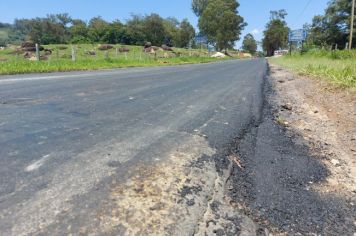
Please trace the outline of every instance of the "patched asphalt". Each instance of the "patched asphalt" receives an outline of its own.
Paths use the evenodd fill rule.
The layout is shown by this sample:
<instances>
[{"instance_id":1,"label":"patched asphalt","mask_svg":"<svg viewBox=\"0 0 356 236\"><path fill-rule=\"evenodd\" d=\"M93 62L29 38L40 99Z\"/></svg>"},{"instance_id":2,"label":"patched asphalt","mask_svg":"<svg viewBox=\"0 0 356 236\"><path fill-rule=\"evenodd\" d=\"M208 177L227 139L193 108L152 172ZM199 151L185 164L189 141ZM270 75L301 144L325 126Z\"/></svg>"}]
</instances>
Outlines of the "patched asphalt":
<instances>
[{"instance_id":1,"label":"patched asphalt","mask_svg":"<svg viewBox=\"0 0 356 236\"><path fill-rule=\"evenodd\" d=\"M101 227L112 232L125 232L125 228L119 225L108 230L98 217L104 210L112 208L104 206L112 193L112 182L125 184L129 178L135 177L134 169L140 165L158 165L168 159L184 144L183 140L206 140L207 146L201 148L203 154L209 148L220 154L230 149L231 142L251 120L259 115L259 108L262 102L262 87L266 69L266 61L262 60L237 60L214 63L166 67L144 68L7 76L0 76L0 230L3 235L21 235L44 234L61 235L67 233L101 233L96 230ZM183 194L195 193L197 189L184 188L170 194ZM189 200L191 207L207 208L196 201ZM191 222L187 230L194 230L198 222ZM197 151L193 142L188 150ZM216 155L225 162L225 156ZM111 217L110 224L115 224ZM205 186L204 194L208 194ZM198 221L198 213L194 213Z\"/></svg>"}]
</instances>

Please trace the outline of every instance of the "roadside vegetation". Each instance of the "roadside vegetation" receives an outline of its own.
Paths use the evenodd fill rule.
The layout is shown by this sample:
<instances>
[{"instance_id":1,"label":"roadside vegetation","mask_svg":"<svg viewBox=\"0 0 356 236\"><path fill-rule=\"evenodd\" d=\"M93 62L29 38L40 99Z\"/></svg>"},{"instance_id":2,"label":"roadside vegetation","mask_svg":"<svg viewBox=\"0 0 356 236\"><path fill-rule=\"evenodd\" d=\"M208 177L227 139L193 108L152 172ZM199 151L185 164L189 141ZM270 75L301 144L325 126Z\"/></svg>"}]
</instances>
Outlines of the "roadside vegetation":
<instances>
[{"instance_id":1,"label":"roadside vegetation","mask_svg":"<svg viewBox=\"0 0 356 236\"><path fill-rule=\"evenodd\" d=\"M29 58L25 58L23 52L18 52L18 47L8 48L0 51L0 74L12 74L36 72L49 72L60 71L83 70L91 70L113 68L156 66L173 65L192 63L203 63L221 60L223 58L212 58L207 50L193 49L191 50L179 48L171 48L172 51L165 51L160 48L153 52L146 53L141 46L110 45L112 48L105 50L98 50L99 45L89 44L80 44L75 46L67 45L45 45L43 50L40 52L41 56L41 61L36 61L34 52L27 53ZM232 57L228 57L224 59L238 58L239 55L231 52ZM72 46L75 52L75 61L72 61Z\"/></svg>"},{"instance_id":2,"label":"roadside vegetation","mask_svg":"<svg viewBox=\"0 0 356 236\"><path fill-rule=\"evenodd\" d=\"M330 0L323 14L315 16L310 24L304 24L303 29L309 34L303 43L299 42L288 42L288 32L296 29L290 29L285 20L287 13L285 10L271 11L270 21L266 24L266 28L264 32L264 37L262 42L263 48L267 56L272 57L270 61L284 67L294 70L300 74L322 79L337 87L352 88L356 88L356 29L354 32L352 45L349 44L351 21L351 15L352 1L348 0ZM281 53L285 53L291 48L293 52L291 56L287 55L276 58L273 57L277 50ZM350 46L355 50L348 50Z\"/></svg>"},{"instance_id":3,"label":"roadside vegetation","mask_svg":"<svg viewBox=\"0 0 356 236\"><path fill-rule=\"evenodd\" d=\"M356 50L349 51L345 50L341 51L312 50L302 54L296 52L291 56L288 55L280 57L271 58L270 60L271 62L293 70L302 75L306 75L325 80L338 87L351 88L356 88Z\"/></svg>"},{"instance_id":4,"label":"roadside vegetation","mask_svg":"<svg viewBox=\"0 0 356 236\"><path fill-rule=\"evenodd\" d=\"M68 13L56 14L49 14L45 17L38 17L30 19L15 19L12 24L0 22L0 74L10 74L36 72L83 70L140 66L177 65L176 64L211 62L222 59L228 59L244 57L251 57L251 55L240 53L234 49L235 42L240 39L241 33L246 24L238 12L239 4L237 0L192 0L192 10L199 18L199 34L187 19L179 20L173 17L164 18L155 13L144 15L132 14L130 18L122 22L120 20L108 21L99 16L93 17L87 22L81 19L72 18ZM224 54L220 53L213 55L208 51L224 51ZM36 43L40 49L40 57L36 51Z\"/></svg>"}]
</instances>

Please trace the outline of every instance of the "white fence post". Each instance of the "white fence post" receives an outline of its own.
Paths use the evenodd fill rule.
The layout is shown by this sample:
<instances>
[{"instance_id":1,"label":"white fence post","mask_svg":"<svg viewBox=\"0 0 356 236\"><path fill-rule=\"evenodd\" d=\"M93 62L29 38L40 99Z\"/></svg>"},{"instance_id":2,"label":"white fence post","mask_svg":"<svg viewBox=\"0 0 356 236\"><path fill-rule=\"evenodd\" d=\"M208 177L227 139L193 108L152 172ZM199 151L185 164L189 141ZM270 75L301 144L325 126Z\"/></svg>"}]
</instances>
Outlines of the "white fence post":
<instances>
[{"instance_id":1,"label":"white fence post","mask_svg":"<svg viewBox=\"0 0 356 236\"><path fill-rule=\"evenodd\" d=\"M40 61L40 55L39 46L36 42L35 46L36 50L36 60L39 61Z\"/></svg>"},{"instance_id":2,"label":"white fence post","mask_svg":"<svg viewBox=\"0 0 356 236\"><path fill-rule=\"evenodd\" d=\"M71 46L71 55L73 63L75 60L76 62L76 54L75 50L73 46Z\"/></svg>"}]
</instances>

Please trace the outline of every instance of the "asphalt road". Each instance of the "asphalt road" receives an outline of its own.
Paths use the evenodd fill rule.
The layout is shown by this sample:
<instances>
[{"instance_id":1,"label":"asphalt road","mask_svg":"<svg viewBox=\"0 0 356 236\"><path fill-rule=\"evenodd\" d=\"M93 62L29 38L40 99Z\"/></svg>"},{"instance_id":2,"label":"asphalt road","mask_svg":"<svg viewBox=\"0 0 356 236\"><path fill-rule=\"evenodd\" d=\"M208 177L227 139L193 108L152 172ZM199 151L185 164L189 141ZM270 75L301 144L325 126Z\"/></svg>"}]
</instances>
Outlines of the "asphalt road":
<instances>
[{"instance_id":1,"label":"asphalt road","mask_svg":"<svg viewBox=\"0 0 356 236\"><path fill-rule=\"evenodd\" d=\"M263 78L266 72L266 62L262 60L227 61L216 63L170 67L138 68L99 71L5 76L0 77L0 235L32 235L97 234L146 233L132 228L134 224L127 224L130 211L124 207L131 203L133 207L144 203L130 193L131 179L139 179L135 171L138 166L160 166L162 172L158 172L156 179L150 180L153 174L145 174L141 183L165 181L161 186L166 186L170 180L174 183L183 178L187 173L178 178L173 167L162 163L179 160L177 151L183 156L186 163L190 163L190 159L213 155L227 149L235 137L241 134L247 126L261 115ZM189 234L196 232L195 228L204 213L204 199L189 217L180 217L191 224L181 232ZM214 174L210 171L199 172L205 183L194 192L206 192L207 197L210 193L207 173ZM171 183L161 194L163 201L176 193ZM177 222L171 222L172 228L156 228L151 225L152 230L177 232ZM117 212L107 217L109 211L116 207L128 214L124 217ZM183 197L195 191L183 187L187 194L178 189ZM122 191L113 196L113 190L119 186L123 187ZM149 197L145 195L142 201L149 201ZM115 206L110 201L115 196ZM136 229L146 226L137 224ZM136 219L145 214L141 212ZM151 210L160 208L155 205ZM177 207L176 212L183 214Z\"/></svg>"}]
</instances>

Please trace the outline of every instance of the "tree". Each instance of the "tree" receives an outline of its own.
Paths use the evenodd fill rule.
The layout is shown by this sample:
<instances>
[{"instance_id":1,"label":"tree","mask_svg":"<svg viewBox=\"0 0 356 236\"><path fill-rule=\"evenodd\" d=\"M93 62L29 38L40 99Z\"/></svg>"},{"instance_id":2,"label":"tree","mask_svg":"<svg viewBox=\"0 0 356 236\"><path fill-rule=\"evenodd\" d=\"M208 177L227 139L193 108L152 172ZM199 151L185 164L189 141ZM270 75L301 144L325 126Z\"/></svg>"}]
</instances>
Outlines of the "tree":
<instances>
[{"instance_id":1,"label":"tree","mask_svg":"<svg viewBox=\"0 0 356 236\"><path fill-rule=\"evenodd\" d=\"M237 8L239 5L236 1L226 0L216 0L212 1L209 1L207 6L199 19L199 27L202 32L207 36L209 41L213 42L218 50L221 50L233 47L234 43L240 38L241 31L246 25L242 17L238 13ZM236 7L235 9L231 8Z\"/></svg>"},{"instance_id":2,"label":"tree","mask_svg":"<svg viewBox=\"0 0 356 236\"><path fill-rule=\"evenodd\" d=\"M28 35L30 27L30 20L26 19L16 19L15 18L14 23L12 26L13 36L14 34L13 40L12 38L11 43L20 42L27 40L28 40L29 36Z\"/></svg>"},{"instance_id":3,"label":"tree","mask_svg":"<svg viewBox=\"0 0 356 236\"><path fill-rule=\"evenodd\" d=\"M150 42L154 45L160 46L164 42L165 36L164 20L157 14L153 14L146 16L144 19L144 26L143 31L145 35L145 40Z\"/></svg>"},{"instance_id":4,"label":"tree","mask_svg":"<svg viewBox=\"0 0 356 236\"><path fill-rule=\"evenodd\" d=\"M312 23L309 36L309 40L314 44L318 46L334 45L337 44L340 48L344 48L344 47L348 41L350 25L351 13L351 7L352 1L348 0L333 0L329 2L324 15L318 15L314 17ZM355 41L353 46L356 46L356 42ZM354 35L356 38L356 31Z\"/></svg>"},{"instance_id":5,"label":"tree","mask_svg":"<svg viewBox=\"0 0 356 236\"><path fill-rule=\"evenodd\" d=\"M109 27L109 23L101 18L101 16L100 16L92 18L89 22L88 29L88 36L91 42L105 42L104 36L105 36L107 32Z\"/></svg>"},{"instance_id":6,"label":"tree","mask_svg":"<svg viewBox=\"0 0 356 236\"><path fill-rule=\"evenodd\" d=\"M142 45L145 43L146 39L144 31L144 19L142 16L138 15L132 15L130 20L127 21L126 25L128 36L128 38L129 44L136 45Z\"/></svg>"},{"instance_id":7,"label":"tree","mask_svg":"<svg viewBox=\"0 0 356 236\"><path fill-rule=\"evenodd\" d=\"M280 9L282 10L274 11L270 11L270 18L271 22L273 20L277 20L286 19L284 18L288 15L285 9Z\"/></svg>"},{"instance_id":8,"label":"tree","mask_svg":"<svg viewBox=\"0 0 356 236\"><path fill-rule=\"evenodd\" d=\"M52 20L53 19L47 18L36 18L31 20L29 33L28 34L29 37L32 41L37 42L42 44L61 43L66 43L66 36L62 27L62 26Z\"/></svg>"},{"instance_id":9,"label":"tree","mask_svg":"<svg viewBox=\"0 0 356 236\"><path fill-rule=\"evenodd\" d=\"M192 0L192 9L196 16L200 17L203 13L207 7L209 3L209 1L215 1L213 0ZM231 9L235 11L239 6L238 2L235 0L223 0Z\"/></svg>"},{"instance_id":10,"label":"tree","mask_svg":"<svg viewBox=\"0 0 356 236\"><path fill-rule=\"evenodd\" d=\"M179 38L176 46L179 47L186 47L188 46L190 41L194 38L195 34L195 30L193 26L191 25L187 19L184 19L180 24Z\"/></svg>"},{"instance_id":11,"label":"tree","mask_svg":"<svg viewBox=\"0 0 356 236\"><path fill-rule=\"evenodd\" d=\"M196 16L200 17L207 6L209 1L210 0L193 0L192 3L192 9Z\"/></svg>"},{"instance_id":12,"label":"tree","mask_svg":"<svg viewBox=\"0 0 356 236\"><path fill-rule=\"evenodd\" d=\"M118 43L122 44L126 44L128 36L126 28L119 20L117 20L109 24L108 28L107 26L107 31L105 35L103 37L103 41L107 43L114 44L118 44Z\"/></svg>"},{"instance_id":13,"label":"tree","mask_svg":"<svg viewBox=\"0 0 356 236\"><path fill-rule=\"evenodd\" d=\"M0 23L0 42L2 46L8 43L20 43L27 40L43 44L68 43L102 43L136 45L142 45L148 41L155 45L160 46L164 43L170 46L186 47L191 39L196 35L193 27L186 18L181 22L175 18L171 17L165 19L157 14L152 14L143 16L137 15L132 15L130 19L123 23L118 20L110 22L106 21L99 16L91 19L88 23L79 19L73 19L66 13L63 14L50 14L43 18L23 19L15 19L14 24L10 24Z\"/></svg>"},{"instance_id":14,"label":"tree","mask_svg":"<svg viewBox=\"0 0 356 236\"><path fill-rule=\"evenodd\" d=\"M22 19L15 19L14 23L12 27L13 33L11 37L12 41L13 42L17 40L21 41L26 40L32 40L32 41L44 44L59 43L66 43L70 40L71 36L69 31L68 26L72 21L68 14L51 14L44 18Z\"/></svg>"},{"instance_id":15,"label":"tree","mask_svg":"<svg viewBox=\"0 0 356 236\"><path fill-rule=\"evenodd\" d=\"M253 55L255 55L255 54L257 50L257 43L252 34L247 34L244 38L242 46L243 50Z\"/></svg>"},{"instance_id":16,"label":"tree","mask_svg":"<svg viewBox=\"0 0 356 236\"><path fill-rule=\"evenodd\" d=\"M87 26L85 22L79 19L76 19L72 21L72 25L69 29L70 35L71 33L71 38L70 42L73 43L89 43L90 41L90 39L88 37L88 30Z\"/></svg>"},{"instance_id":17,"label":"tree","mask_svg":"<svg viewBox=\"0 0 356 236\"><path fill-rule=\"evenodd\" d=\"M267 24L264 33L263 44L263 48L266 52L268 57L274 55L274 51L283 48L287 47L288 43L288 35L289 29L285 21L285 17L287 14L284 10L281 10L277 11L271 11L271 15L270 20Z\"/></svg>"},{"instance_id":18,"label":"tree","mask_svg":"<svg viewBox=\"0 0 356 236\"><path fill-rule=\"evenodd\" d=\"M55 17L57 22L58 20L58 24L59 23L65 28L67 27L69 23L72 23L73 19L70 17L68 13L64 13L60 14L56 14Z\"/></svg>"},{"instance_id":19,"label":"tree","mask_svg":"<svg viewBox=\"0 0 356 236\"><path fill-rule=\"evenodd\" d=\"M179 43L179 37L180 31L179 26L180 22L175 18L174 17L170 17L166 19L164 19L163 24L164 24L165 34L163 43L169 46L177 46Z\"/></svg>"}]
</instances>

